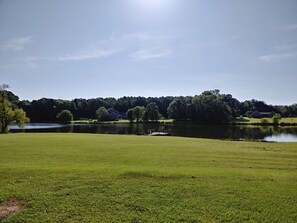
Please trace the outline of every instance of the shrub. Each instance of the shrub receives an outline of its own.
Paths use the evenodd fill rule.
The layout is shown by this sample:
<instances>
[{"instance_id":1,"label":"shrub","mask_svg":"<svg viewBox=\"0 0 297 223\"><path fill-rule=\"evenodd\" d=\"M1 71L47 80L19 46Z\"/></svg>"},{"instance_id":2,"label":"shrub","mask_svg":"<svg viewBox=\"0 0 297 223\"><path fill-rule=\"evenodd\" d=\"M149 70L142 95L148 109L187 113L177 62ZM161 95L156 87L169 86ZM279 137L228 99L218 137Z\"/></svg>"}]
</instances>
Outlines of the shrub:
<instances>
[{"instance_id":1,"label":"shrub","mask_svg":"<svg viewBox=\"0 0 297 223\"><path fill-rule=\"evenodd\" d=\"M99 108L96 112L96 114L98 121L107 121L108 119L108 112L106 108L102 106L102 107Z\"/></svg>"},{"instance_id":2,"label":"shrub","mask_svg":"<svg viewBox=\"0 0 297 223\"><path fill-rule=\"evenodd\" d=\"M281 115L278 113L274 115L272 119L273 119L273 123L276 125L278 125L281 118Z\"/></svg>"},{"instance_id":3,"label":"shrub","mask_svg":"<svg viewBox=\"0 0 297 223\"><path fill-rule=\"evenodd\" d=\"M70 123L71 123L72 120L73 122L73 117L72 113L68 110L62 110L57 116L58 121L65 124Z\"/></svg>"},{"instance_id":4,"label":"shrub","mask_svg":"<svg viewBox=\"0 0 297 223\"><path fill-rule=\"evenodd\" d=\"M268 124L269 123L268 119L264 118L265 119L261 119L261 124Z\"/></svg>"}]
</instances>

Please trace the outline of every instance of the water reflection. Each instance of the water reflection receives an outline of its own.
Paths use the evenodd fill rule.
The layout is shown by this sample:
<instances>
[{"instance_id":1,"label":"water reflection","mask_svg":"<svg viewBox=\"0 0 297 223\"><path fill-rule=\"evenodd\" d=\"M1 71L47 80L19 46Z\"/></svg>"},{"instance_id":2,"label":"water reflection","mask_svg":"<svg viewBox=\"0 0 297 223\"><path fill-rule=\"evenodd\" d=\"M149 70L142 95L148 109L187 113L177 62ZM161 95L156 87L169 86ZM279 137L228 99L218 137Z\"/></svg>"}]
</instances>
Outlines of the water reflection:
<instances>
[{"instance_id":1,"label":"water reflection","mask_svg":"<svg viewBox=\"0 0 297 223\"><path fill-rule=\"evenodd\" d=\"M11 125L10 128L12 130L27 130L38 129L36 130L43 129L51 129L51 128L55 129L64 127L65 126L57 123L27 123L24 129L20 128L16 125Z\"/></svg>"},{"instance_id":2,"label":"water reflection","mask_svg":"<svg viewBox=\"0 0 297 223\"><path fill-rule=\"evenodd\" d=\"M61 125L52 123L48 124L42 123L29 123L25 129L20 129L16 126L11 127L11 132L63 132L86 133L115 134L127 134L142 135L149 134L150 130L155 131L171 131L173 136L193 137L202 138L223 139L236 140L255 140L278 141L288 140L297 142L297 127L286 127L264 126L231 126L225 125L215 126L192 124L160 124L156 123L142 124L83 124Z\"/></svg>"},{"instance_id":3,"label":"water reflection","mask_svg":"<svg viewBox=\"0 0 297 223\"><path fill-rule=\"evenodd\" d=\"M281 134L277 135L274 135L265 137L264 140L268 141L283 142L297 142L297 137L296 135L288 134Z\"/></svg>"}]
</instances>

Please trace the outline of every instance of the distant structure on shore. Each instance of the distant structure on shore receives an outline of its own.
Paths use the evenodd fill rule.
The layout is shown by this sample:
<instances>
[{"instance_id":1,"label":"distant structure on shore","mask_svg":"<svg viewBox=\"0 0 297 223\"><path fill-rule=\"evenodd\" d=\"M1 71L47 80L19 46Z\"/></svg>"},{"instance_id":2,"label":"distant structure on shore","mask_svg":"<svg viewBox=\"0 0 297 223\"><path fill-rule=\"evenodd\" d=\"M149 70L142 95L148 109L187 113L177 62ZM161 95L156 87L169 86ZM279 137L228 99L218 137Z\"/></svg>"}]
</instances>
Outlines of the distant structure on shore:
<instances>
[{"instance_id":1,"label":"distant structure on shore","mask_svg":"<svg viewBox=\"0 0 297 223\"><path fill-rule=\"evenodd\" d=\"M120 112L112 108L109 108L107 111L109 116L112 117L114 117L114 120L117 120L126 119L127 117L126 113Z\"/></svg>"}]
</instances>

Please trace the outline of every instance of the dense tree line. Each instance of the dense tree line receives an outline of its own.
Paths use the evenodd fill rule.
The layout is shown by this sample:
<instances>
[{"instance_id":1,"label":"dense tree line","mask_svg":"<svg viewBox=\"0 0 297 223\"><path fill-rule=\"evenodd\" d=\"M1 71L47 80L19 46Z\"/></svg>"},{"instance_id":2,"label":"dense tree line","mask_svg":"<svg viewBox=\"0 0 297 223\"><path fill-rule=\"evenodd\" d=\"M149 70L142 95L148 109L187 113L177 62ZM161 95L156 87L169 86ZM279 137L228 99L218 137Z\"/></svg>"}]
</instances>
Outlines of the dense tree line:
<instances>
[{"instance_id":1,"label":"dense tree line","mask_svg":"<svg viewBox=\"0 0 297 223\"><path fill-rule=\"evenodd\" d=\"M160 117L171 118L177 120L186 120L204 123L222 123L227 122L236 117L243 116L248 116L253 117L265 112L271 112L278 113L283 117L297 117L297 103L290 106L278 106L268 105L264 102L253 99L241 102L229 94L221 94L219 90L206 91L197 96L187 96L175 97L171 96L165 97L122 97L118 99L114 98L102 98L84 99L80 98L72 100L67 100L44 98L38 100L28 101L26 100L20 101L19 98L9 91L8 96L13 105L23 109L32 122L53 122L57 121L57 116L61 111L66 110L70 111L74 120L89 119L98 119L98 109L103 107L107 110L112 108L120 112L126 113L131 119L139 121L141 119L146 120L159 119ZM155 111L154 116L148 117L148 105L158 109L158 117ZM104 113L101 108L101 113Z\"/></svg>"}]
</instances>

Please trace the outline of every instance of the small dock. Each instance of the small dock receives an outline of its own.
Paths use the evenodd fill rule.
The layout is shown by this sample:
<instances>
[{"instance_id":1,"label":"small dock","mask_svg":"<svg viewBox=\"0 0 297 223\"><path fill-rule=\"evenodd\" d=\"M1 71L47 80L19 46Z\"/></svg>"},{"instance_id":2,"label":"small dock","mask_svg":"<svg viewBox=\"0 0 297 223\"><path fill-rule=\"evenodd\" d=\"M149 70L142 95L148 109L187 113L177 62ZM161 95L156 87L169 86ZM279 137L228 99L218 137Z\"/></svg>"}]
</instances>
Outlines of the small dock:
<instances>
[{"instance_id":1,"label":"small dock","mask_svg":"<svg viewBox=\"0 0 297 223\"><path fill-rule=\"evenodd\" d=\"M171 135L171 130L161 131L155 131L154 129L150 129L152 130L149 130L149 136L171 136L172 134Z\"/></svg>"},{"instance_id":2,"label":"small dock","mask_svg":"<svg viewBox=\"0 0 297 223\"><path fill-rule=\"evenodd\" d=\"M150 136L170 136L171 134L167 132L154 132L150 134L148 135Z\"/></svg>"}]
</instances>

